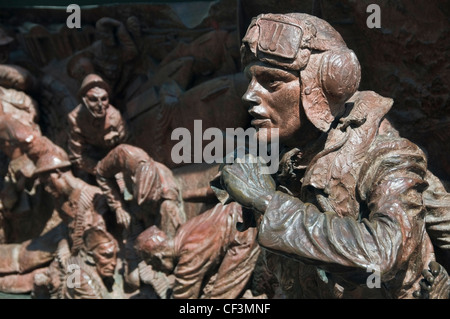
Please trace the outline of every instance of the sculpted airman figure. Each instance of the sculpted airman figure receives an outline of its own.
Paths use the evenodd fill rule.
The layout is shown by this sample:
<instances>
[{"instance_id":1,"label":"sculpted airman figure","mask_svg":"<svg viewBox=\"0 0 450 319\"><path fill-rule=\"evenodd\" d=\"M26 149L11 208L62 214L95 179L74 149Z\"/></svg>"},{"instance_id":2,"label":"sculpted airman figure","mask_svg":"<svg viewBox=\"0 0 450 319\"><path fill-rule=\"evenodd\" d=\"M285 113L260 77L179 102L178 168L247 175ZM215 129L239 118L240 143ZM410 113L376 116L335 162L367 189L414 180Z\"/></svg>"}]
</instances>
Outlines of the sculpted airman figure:
<instances>
[{"instance_id":1,"label":"sculpted airman figure","mask_svg":"<svg viewBox=\"0 0 450 319\"><path fill-rule=\"evenodd\" d=\"M58 227L62 230L63 235L55 245L51 247L43 246L39 248L48 252L50 259L41 258L41 262L53 261L47 271L38 275L35 281L34 293L37 298L65 298L69 296L75 298L89 298L94 296L86 296L78 290L70 290L63 277L69 274L69 264L79 260L86 251L81 252L85 247L85 234L88 229L96 228L96 233L101 232L105 237L113 238L107 229L107 224L103 216L107 216L109 209L104 195L99 187L89 184L81 179L74 176L71 170L71 163L67 154L64 150L45 137L41 137L36 142L36 151L32 152L35 163L34 175L40 182L48 193L52 195L55 207L62 222ZM101 293L95 290L89 293ZM82 262L79 266L86 266ZM83 286L82 290L87 288ZM74 259L69 262L70 258Z\"/></svg>"},{"instance_id":2,"label":"sculpted airman figure","mask_svg":"<svg viewBox=\"0 0 450 319\"><path fill-rule=\"evenodd\" d=\"M447 272L435 260L432 243L426 229L423 193L427 186L427 159L422 150L411 142L398 136L384 117L394 102L371 91L358 91L360 79L360 65L354 52L348 48L340 35L325 21L307 14L292 13L288 14L263 14L253 18L241 45L241 56L246 75L250 81L242 100L248 103L253 127L258 128L278 128L278 135L266 134L261 130L256 134L259 141L269 141L276 137L283 146L278 173L273 177L263 171L264 163L247 154L245 161L223 166L220 182L231 197L245 207L252 208L258 231L258 243L268 251L267 262L278 277L280 285L279 296L291 298L312 297L327 298L406 298L423 297L424 277L434 284L439 295L428 295L434 298L448 298L449 282Z\"/></svg>"},{"instance_id":3,"label":"sculpted airman figure","mask_svg":"<svg viewBox=\"0 0 450 319\"><path fill-rule=\"evenodd\" d=\"M70 159L74 166L79 169L95 176L95 167L100 160L115 146L127 140L128 136L127 125L120 112L109 103L109 95L110 89L108 84L99 76L95 74L89 74L84 78L79 91L79 96L81 103L68 115L69 133L69 137L68 146Z\"/></svg>"}]
</instances>

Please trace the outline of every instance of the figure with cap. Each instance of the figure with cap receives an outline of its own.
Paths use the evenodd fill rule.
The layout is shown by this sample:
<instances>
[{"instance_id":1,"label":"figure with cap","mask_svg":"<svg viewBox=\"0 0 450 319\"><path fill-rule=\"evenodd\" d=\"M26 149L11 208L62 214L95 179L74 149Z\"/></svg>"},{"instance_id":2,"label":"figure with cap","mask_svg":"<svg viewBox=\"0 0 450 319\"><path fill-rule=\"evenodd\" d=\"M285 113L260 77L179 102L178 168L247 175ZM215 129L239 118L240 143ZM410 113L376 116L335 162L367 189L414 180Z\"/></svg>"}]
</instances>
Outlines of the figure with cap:
<instances>
[{"instance_id":1,"label":"figure with cap","mask_svg":"<svg viewBox=\"0 0 450 319\"><path fill-rule=\"evenodd\" d=\"M109 208L107 204L106 199L98 186L91 185L81 179L74 176L71 170L71 163L67 154L63 149L45 137L41 137L32 158L35 159L35 166L34 175L43 184L46 191L54 198L55 206L64 224L68 227L69 235L69 245L74 255L81 247L81 239L85 229L95 226L106 230L106 223L103 217L107 215Z\"/></svg>"},{"instance_id":2,"label":"figure with cap","mask_svg":"<svg viewBox=\"0 0 450 319\"><path fill-rule=\"evenodd\" d=\"M33 286L33 275L44 272L46 267L53 257L53 253L59 240L63 239L63 233L61 227L49 228L54 225L52 217L52 209L48 203L50 196L46 194L43 188L33 176L35 165L31 158L37 141L40 137L40 133L9 114L0 113L0 150L9 158L8 170L4 178L0 192L0 215L1 219L0 240L0 255L2 261L0 267L0 291L8 293L29 293Z\"/></svg>"},{"instance_id":3,"label":"figure with cap","mask_svg":"<svg viewBox=\"0 0 450 319\"><path fill-rule=\"evenodd\" d=\"M37 235L39 229L45 226L46 218L46 212L38 212L45 209L42 205L46 197L41 195L42 190L32 177L34 166L27 153L27 145L32 141L33 137L41 135L41 129L38 123L40 116L38 104L31 95L37 87L37 79L24 67L12 64L7 64L10 46L14 39L8 36L4 30L0 28L0 147L0 156L8 166L7 172L0 177L0 184L2 188L0 192L0 211L3 216L1 241L8 242L21 242Z\"/></svg>"},{"instance_id":4,"label":"figure with cap","mask_svg":"<svg viewBox=\"0 0 450 319\"><path fill-rule=\"evenodd\" d=\"M30 157L35 161L34 177L38 179L45 189L53 198L54 206L60 217L64 234L57 246L52 251L54 259L47 273L41 274L35 285L35 289L39 292L40 298L48 297L61 298L60 291L62 283L59 276L53 274L66 270L68 258L79 254L84 245L83 238L87 229L93 228L100 229L108 235L112 236L107 228L109 211L106 199L99 187L89 184L81 179L74 176L71 170L71 164L67 152L44 136L37 139L32 148Z\"/></svg>"},{"instance_id":5,"label":"figure with cap","mask_svg":"<svg viewBox=\"0 0 450 319\"><path fill-rule=\"evenodd\" d=\"M72 253L76 253L80 247L81 238L86 228L94 225L105 228L105 223L102 216L103 210L108 208L102 194L98 188L92 186L73 176L70 170L71 163L66 152L46 137L39 135L35 135L32 129L8 116L3 116L0 127L1 139L10 147L18 148L32 162L30 179L35 180L45 194L39 193L40 198L47 200L45 204L46 211L40 206L39 216L25 216L31 220L23 220L20 226L25 229L28 223L33 222L32 218L44 218L48 210L51 216L54 208L59 214L59 218L49 220L45 233L40 226L38 236L22 242L5 245L0 245L0 254L4 263L0 269L0 274L11 274L11 276L2 276L0 280L0 288L14 275L16 280L14 284L9 283L12 288L19 292L26 288L30 290L34 279L30 275L35 268L41 270L37 275L44 276L48 265L54 258L61 241L67 240Z\"/></svg>"},{"instance_id":6,"label":"figure with cap","mask_svg":"<svg viewBox=\"0 0 450 319\"><path fill-rule=\"evenodd\" d=\"M68 114L69 134L68 146L70 159L76 168L89 174L95 177L95 169L97 162L101 159L115 146L126 141L129 135L126 122L119 111L109 103L109 99L110 89L108 84L99 76L95 74L89 74L84 79L79 90L78 96L81 102L75 109Z\"/></svg>"},{"instance_id":7,"label":"figure with cap","mask_svg":"<svg viewBox=\"0 0 450 319\"><path fill-rule=\"evenodd\" d=\"M413 298L417 297L448 298L449 280L446 270L435 261L432 243L428 235L425 221L426 209L422 197L427 185L427 162L425 154L418 146L399 136L385 117L394 102L372 91L358 91L361 73L359 62L354 52L348 48L339 33L326 21L307 14L291 13L287 14L262 14L253 18L242 41L241 58L250 84L243 97L260 141L278 141L283 145L278 172L273 176L261 173L264 164L249 154L239 162L221 168L221 185L233 199L245 207L252 209L258 230L258 243L268 251L267 262L278 277L280 285L279 295L290 298ZM432 286L436 294L424 288Z\"/></svg>"},{"instance_id":8,"label":"figure with cap","mask_svg":"<svg viewBox=\"0 0 450 319\"><path fill-rule=\"evenodd\" d=\"M111 211L115 212L117 223L124 228L125 256L129 274L135 272L136 276L129 275L130 283L138 287L139 283L137 275L139 259L134 250L135 238L145 229L153 225L160 227L169 237L173 237L176 231L186 220L179 187L171 170L164 165L154 160L141 148L127 144L121 144L110 151L97 165L97 182L108 200ZM122 183L117 182L116 174L121 174L124 178ZM125 185L121 190L120 184Z\"/></svg>"}]
</instances>

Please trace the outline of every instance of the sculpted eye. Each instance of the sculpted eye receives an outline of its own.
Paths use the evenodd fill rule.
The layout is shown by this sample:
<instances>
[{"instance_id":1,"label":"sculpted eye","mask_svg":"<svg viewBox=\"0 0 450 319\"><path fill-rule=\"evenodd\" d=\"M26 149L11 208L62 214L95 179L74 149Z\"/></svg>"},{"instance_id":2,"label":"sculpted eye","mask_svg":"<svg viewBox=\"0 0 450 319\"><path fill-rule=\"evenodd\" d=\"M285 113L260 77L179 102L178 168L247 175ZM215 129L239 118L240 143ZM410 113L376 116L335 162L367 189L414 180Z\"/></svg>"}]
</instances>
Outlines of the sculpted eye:
<instances>
[{"instance_id":1,"label":"sculpted eye","mask_svg":"<svg viewBox=\"0 0 450 319\"><path fill-rule=\"evenodd\" d=\"M275 79L270 79L269 83L268 84L271 89L275 89L279 88L279 87L282 83L283 82Z\"/></svg>"}]
</instances>

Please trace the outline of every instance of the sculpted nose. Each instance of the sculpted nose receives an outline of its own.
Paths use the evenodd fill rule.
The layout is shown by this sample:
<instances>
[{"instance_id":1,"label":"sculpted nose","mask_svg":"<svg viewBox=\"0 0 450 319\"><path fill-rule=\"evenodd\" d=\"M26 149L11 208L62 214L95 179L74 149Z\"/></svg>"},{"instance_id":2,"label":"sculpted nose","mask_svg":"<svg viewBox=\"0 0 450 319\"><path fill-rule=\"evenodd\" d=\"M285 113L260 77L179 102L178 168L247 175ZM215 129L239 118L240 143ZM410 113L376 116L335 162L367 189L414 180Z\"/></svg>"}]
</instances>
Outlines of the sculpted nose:
<instances>
[{"instance_id":1,"label":"sculpted nose","mask_svg":"<svg viewBox=\"0 0 450 319\"><path fill-rule=\"evenodd\" d=\"M261 101L257 93L257 87L252 81L249 85L247 89L247 90L242 97L242 100L245 102L250 104L250 106L260 104Z\"/></svg>"}]
</instances>

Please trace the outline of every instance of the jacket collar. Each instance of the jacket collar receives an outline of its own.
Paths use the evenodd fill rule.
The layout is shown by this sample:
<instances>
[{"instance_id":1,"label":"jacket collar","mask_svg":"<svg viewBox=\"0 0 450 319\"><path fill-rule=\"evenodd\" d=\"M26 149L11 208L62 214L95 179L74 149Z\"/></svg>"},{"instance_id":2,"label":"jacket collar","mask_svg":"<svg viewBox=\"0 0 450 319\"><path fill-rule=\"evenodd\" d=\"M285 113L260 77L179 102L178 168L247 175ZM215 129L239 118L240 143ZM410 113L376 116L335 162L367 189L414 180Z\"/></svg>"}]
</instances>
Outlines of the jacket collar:
<instances>
[{"instance_id":1,"label":"jacket collar","mask_svg":"<svg viewBox=\"0 0 450 319\"><path fill-rule=\"evenodd\" d=\"M361 164L378 133L378 128L381 122L392 106L393 100L382 96L372 91L357 91L346 103L346 113L339 119L335 123L324 137L326 139L322 150L315 154L303 170L304 174L300 184L301 189L292 190L293 194L306 191L310 187L320 191L324 196L327 208L344 215L351 211L356 211L356 207L349 207L357 204L349 202L348 198L355 198L356 185ZM283 158L280 162L280 166L285 165L294 166L295 157L300 155L293 152L291 158Z\"/></svg>"}]
</instances>

